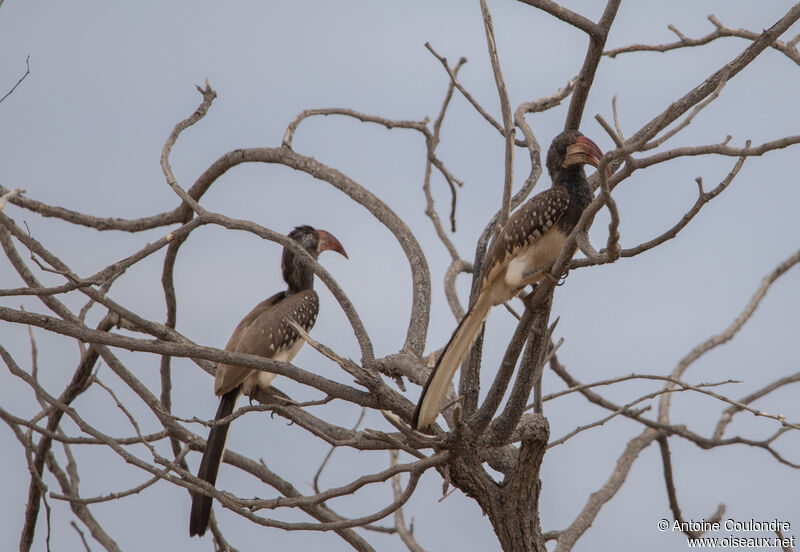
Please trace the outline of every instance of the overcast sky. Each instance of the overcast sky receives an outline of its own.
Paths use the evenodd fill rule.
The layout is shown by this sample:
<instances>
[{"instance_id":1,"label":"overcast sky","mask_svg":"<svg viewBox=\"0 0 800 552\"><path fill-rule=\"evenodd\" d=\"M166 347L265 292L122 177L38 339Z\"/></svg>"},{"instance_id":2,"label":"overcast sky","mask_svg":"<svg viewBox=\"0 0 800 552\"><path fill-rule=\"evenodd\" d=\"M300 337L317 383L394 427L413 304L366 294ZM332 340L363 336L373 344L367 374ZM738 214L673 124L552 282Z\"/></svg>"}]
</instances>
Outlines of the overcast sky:
<instances>
[{"instance_id":1,"label":"overcast sky","mask_svg":"<svg viewBox=\"0 0 800 552\"><path fill-rule=\"evenodd\" d=\"M191 114L202 99L194 87L207 79L219 95L206 118L181 136L170 159L177 179L186 188L221 154L240 147L279 146L287 124L304 108L345 107L390 118L420 120L437 116L449 78L424 45L427 41L451 62L468 57L459 79L498 120L499 107L477 1L383 2L67 2L6 0L0 9L0 96L14 85L30 57L31 74L0 106L0 186L26 189L30 198L96 215L134 218L171 210L179 200L165 183L159 164L160 149L175 123ZM560 359L577 379L587 382L638 372L666 375L697 344L726 327L740 312L765 275L800 246L796 205L800 200L796 147L748 160L731 187L672 241L647 254L609 266L574 271L556 293L553 316L559 316ZM326 184L278 166L239 166L221 178L201 200L206 208L285 232L303 223L330 231L345 245L351 260L328 254L320 260L354 301L380 357L402 347L409 314L410 272L393 237L360 207ZM427 351L443 346L456 324L445 302L441 281L450 258L423 212L424 142L416 133L331 117L306 120L296 134L294 149L337 168L379 196L409 224L425 250L432 274L434 301ZM208 228L193 233L177 262L178 330L198 342L222 348L239 319L257 302L281 289L278 247L247 234ZM787 520L799 537L798 472L776 463L766 451L737 446L708 451L672 438L673 464L684 517L699 520L726 503L728 519ZM627 55L601 61L581 129L607 151L613 144L593 118L598 112L610 120L612 96L617 95L621 127L628 136L744 49L748 41L727 38L697 49ZM721 142L728 134L736 147L800 133L800 68L783 55L770 50L728 84L719 97L669 147ZM757 314L731 343L701 359L685 376L689 382L743 380L723 390L735 399L799 368L800 272L795 268L775 284ZM520 2L490 1L501 59L512 105L554 93L581 69L587 40L584 34ZM471 260L477 237L500 202L503 173L503 139L457 94L445 121L438 155L465 185L459 192L455 243L464 259ZM547 452L542 471L542 530L564 529L609 476L626 443L642 430L638 424L618 418ZM623 248L649 240L677 222L695 201L699 175L709 190L729 174L734 158L682 159L636 174L616 190ZM657 447L642 453L625 484L574 550L683 550L684 535L657 531L657 521L670 517ZM714 30L705 16L714 13L725 25L759 31L775 23L793 3L740 1L672 2L639 0L623 2L607 46L674 41L668 23L694 38ZM210 550L212 541L187 537L189 495L179 488L159 485L133 497L91 508L124 550ZM476 505L458 492L439 504L441 478L431 471L405 510L426 550L498 550L497 539ZM5 210L78 273L88 275L165 234L165 228L141 236L83 230L9 206ZM301 485L310 481L327 449L277 418L254 414L233 424L229 444ZM0 549L17 547L29 479L23 452L7 425L0 425ZM225 511L219 518L232 544L242 550L350 550L334 533L290 533L251 526ZM111 297L153 320L164 321L160 257L129 272L114 285ZM85 450L81 458L82 493L91 497L131 487L147 479L115 457ZM193 363L175 361L175 410L180 417L211 417L216 408L211 379ZM41 379L54 395L60 393L78 361L74 343L36 331ZM355 338L331 294L318 283L323 309L313 335L345 356L360 358ZM684 393L673 399L672 421L709 436L725 404ZM553 439L608 414L573 396L546 407ZM9 373L0 369L0 405L15 414L30 417L38 411L34 396ZM386 455L337 452L322 481L335 486L354 466L376 472L388 463ZM498 308L489 319L484 367L496 365L514 325L510 315ZM108 418L100 427L115 435L130 435L130 427L104 394L79 398L75 406ZM53 499L53 550L82 550L68 507ZM544 148L563 126L566 105L528 119ZM30 369L27 329L2 323L0 341ZM800 420L796 388L788 387L756 406ZM775 422L742 414L727 432L759 439L777 430ZM158 357L120 353L132 371L158 389ZM274 496L223 468L219 486L247 496ZM659 387L637 383L602 390L608 398L623 404ZM342 513L364 514L392 500L380 489L358 503L340 502ZM294 363L340 379L339 371L306 347ZM438 176L432 182L439 212L446 218L450 191ZM603 3L589 0L564 3L596 21ZM0 261L0 287L23 285L4 256ZM382 551L405 550L398 538L364 533ZM598 250L605 241L607 216L599 215L590 234ZM517 151L515 187L520 187L530 167L526 152ZM777 448L799 462L798 436L788 435ZM46 312L39 302L3 298L1 305ZM281 378L274 383L294 396L315 395ZM358 411L341 406L338 423L354 424ZM555 375L545 374L545 393L564 388ZM44 550L45 524L41 516L34 550ZM100 367L100 378L119 387L108 368ZM783 36L787 40L800 32L797 24ZM44 282L60 282L52 275L38 274Z\"/></svg>"}]
</instances>

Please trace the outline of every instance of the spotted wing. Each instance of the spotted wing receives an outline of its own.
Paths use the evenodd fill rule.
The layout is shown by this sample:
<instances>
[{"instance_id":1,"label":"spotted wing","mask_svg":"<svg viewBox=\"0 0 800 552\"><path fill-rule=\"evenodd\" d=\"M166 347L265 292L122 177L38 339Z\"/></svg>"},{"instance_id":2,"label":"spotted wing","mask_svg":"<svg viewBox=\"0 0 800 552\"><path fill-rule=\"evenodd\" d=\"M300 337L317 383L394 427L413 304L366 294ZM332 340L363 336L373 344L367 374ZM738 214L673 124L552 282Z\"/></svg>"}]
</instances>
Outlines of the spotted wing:
<instances>
[{"instance_id":1,"label":"spotted wing","mask_svg":"<svg viewBox=\"0 0 800 552\"><path fill-rule=\"evenodd\" d=\"M282 292L260 303L242 320L233 333L227 345L226 350L251 354L284 360L290 360L282 358L289 351L296 351L293 347L300 337L287 320L292 319L306 331L310 331L315 322L319 308L319 301L316 292L310 289L289 295ZM217 395L223 394L239 386L251 372L250 368L224 364L219 364L214 389Z\"/></svg>"},{"instance_id":2,"label":"spotted wing","mask_svg":"<svg viewBox=\"0 0 800 552\"><path fill-rule=\"evenodd\" d=\"M486 288L515 256L538 240L559 221L565 212L569 203L569 193L562 187L554 187L538 194L526 202L523 206L513 213L507 222L493 241L488 251L482 272L481 287Z\"/></svg>"}]
</instances>

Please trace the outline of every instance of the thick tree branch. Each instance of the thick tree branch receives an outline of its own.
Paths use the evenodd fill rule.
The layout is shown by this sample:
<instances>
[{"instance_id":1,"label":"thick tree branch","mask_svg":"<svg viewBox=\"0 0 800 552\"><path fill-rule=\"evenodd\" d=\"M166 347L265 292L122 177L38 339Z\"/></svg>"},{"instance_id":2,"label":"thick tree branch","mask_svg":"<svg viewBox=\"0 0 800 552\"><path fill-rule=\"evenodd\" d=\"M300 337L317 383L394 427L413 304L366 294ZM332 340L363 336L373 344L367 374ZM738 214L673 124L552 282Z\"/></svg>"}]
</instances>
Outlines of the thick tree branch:
<instances>
[{"instance_id":1,"label":"thick tree branch","mask_svg":"<svg viewBox=\"0 0 800 552\"><path fill-rule=\"evenodd\" d=\"M583 65L576 81L564 127L565 130L580 128L583 113L598 65L602 57L603 49L621 0L608 0L606 7L597 25L593 25L594 32L590 33L590 42Z\"/></svg>"}]
</instances>

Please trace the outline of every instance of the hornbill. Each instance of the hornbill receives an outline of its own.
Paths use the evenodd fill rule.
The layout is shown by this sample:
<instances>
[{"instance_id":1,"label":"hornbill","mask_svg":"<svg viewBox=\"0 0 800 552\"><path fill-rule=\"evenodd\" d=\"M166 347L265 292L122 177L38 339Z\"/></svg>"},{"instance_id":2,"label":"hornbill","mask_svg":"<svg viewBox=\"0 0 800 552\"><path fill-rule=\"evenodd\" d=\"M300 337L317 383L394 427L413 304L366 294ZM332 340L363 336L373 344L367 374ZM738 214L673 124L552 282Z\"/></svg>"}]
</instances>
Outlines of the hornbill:
<instances>
[{"instance_id":1,"label":"hornbill","mask_svg":"<svg viewBox=\"0 0 800 552\"><path fill-rule=\"evenodd\" d=\"M227 351L253 354L280 361L289 362L298 353L304 342L290 324L289 319L293 320L307 332L314 326L319 309L319 299L313 288L314 274L310 266L288 248L284 248L281 263L282 273L288 288L259 303L236 327L226 346ZM228 364L218 364L214 384L214 393L221 397L215 420L222 419L233 412L238 396L242 393L252 397L259 389L267 390L276 374ZM214 486L227 439L230 423L223 423L211 428L197 476ZM321 252L331 250L348 257L340 242L330 233L307 226L298 226L288 234L316 260ZM202 536L207 530L213 498L193 490L189 529L190 536Z\"/></svg>"},{"instance_id":2,"label":"hornbill","mask_svg":"<svg viewBox=\"0 0 800 552\"><path fill-rule=\"evenodd\" d=\"M548 151L546 165L552 181L552 187L534 196L513 214L495 237L487 253L481 273L479 290L475 301L459 324L439 358L424 387L413 417L414 429L426 430L434 423L441 410L448 387L479 331L491 308L512 299L526 286L538 282L552 263L558 258L567 238L579 220L585 207L591 202L593 195L582 166L587 163L597 167L602 153L596 144L576 130L567 130L555 138Z\"/></svg>"}]
</instances>

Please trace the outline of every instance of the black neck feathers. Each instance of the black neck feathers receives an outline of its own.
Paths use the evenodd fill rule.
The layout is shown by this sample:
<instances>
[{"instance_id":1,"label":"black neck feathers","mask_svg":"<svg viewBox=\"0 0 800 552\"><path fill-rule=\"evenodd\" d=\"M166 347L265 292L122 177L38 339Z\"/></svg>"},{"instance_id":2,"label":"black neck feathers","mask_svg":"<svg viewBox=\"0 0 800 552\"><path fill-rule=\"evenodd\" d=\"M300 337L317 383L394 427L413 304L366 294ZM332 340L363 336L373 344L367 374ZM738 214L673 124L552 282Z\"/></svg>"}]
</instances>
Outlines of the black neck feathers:
<instances>
[{"instance_id":1,"label":"black neck feathers","mask_svg":"<svg viewBox=\"0 0 800 552\"><path fill-rule=\"evenodd\" d=\"M583 135L577 129L563 132L555 138L549 149L546 160L546 166L551 178L552 186L565 188L569 195L570 200L566 211L557 224L568 233L577 223L584 209L593 200L593 194L585 175L583 162L574 163L564 166L568 153L568 148L577 144Z\"/></svg>"},{"instance_id":2,"label":"black neck feathers","mask_svg":"<svg viewBox=\"0 0 800 552\"><path fill-rule=\"evenodd\" d=\"M310 266L304 261L287 248L284 248L281 265L283 277L288 286L288 290L290 294L313 288L314 274ZM316 230L309 226L300 226L289 232L288 237L294 240L302 247L316 260L319 254L319 236Z\"/></svg>"},{"instance_id":3,"label":"black neck feathers","mask_svg":"<svg viewBox=\"0 0 800 552\"><path fill-rule=\"evenodd\" d=\"M553 186L561 186L565 188L569 194L570 200L565 212L557 224L567 232L571 232L578 222L584 210L593 199L593 195L585 175L583 167L579 166L565 168L558 172L553 182Z\"/></svg>"}]
</instances>

